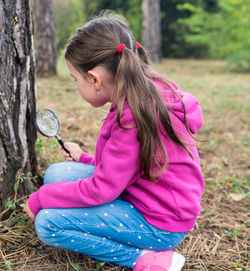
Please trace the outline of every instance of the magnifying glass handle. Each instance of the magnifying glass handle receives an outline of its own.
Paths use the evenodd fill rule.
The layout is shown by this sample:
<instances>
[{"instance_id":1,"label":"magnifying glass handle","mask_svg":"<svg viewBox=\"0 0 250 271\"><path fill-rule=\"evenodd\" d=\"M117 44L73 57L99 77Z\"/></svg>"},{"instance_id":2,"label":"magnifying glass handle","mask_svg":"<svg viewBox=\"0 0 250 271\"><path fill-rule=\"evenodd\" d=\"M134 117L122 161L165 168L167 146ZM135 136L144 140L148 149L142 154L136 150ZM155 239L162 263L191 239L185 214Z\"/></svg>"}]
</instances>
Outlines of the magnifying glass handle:
<instances>
[{"instance_id":1,"label":"magnifying glass handle","mask_svg":"<svg viewBox=\"0 0 250 271\"><path fill-rule=\"evenodd\" d=\"M62 139L57 135L56 137L60 145L61 145L65 152L67 152L69 154L71 153L64 147L64 143Z\"/></svg>"}]
</instances>

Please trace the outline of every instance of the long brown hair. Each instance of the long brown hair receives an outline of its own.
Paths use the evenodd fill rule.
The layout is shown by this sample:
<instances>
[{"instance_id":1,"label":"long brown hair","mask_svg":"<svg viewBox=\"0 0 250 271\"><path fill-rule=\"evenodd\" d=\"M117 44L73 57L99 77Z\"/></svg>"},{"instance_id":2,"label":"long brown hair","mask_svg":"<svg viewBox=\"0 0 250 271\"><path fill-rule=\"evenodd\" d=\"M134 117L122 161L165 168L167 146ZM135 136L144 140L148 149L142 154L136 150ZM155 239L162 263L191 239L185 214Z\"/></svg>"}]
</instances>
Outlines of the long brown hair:
<instances>
[{"instance_id":1,"label":"long brown hair","mask_svg":"<svg viewBox=\"0 0 250 271\"><path fill-rule=\"evenodd\" d=\"M115 92L112 98L117 107L117 120L119 127L126 129L130 127L123 127L121 123L121 116L124 102L127 101L136 122L137 128L137 137L140 143L140 172L143 178L155 182L160 174L165 170L167 163L167 155L164 147L159 135L159 120L160 120L168 137L181 146L192 156L187 144L180 139L174 130L170 120L168 110L159 91L155 85L152 79L160 81L166 85L178 96L182 103L185 112L185 106L180 97L169 83L151 70L148 56L145 50L142 46L137 51L136 42L124 18L109 11L105 11L99 16L93 19L82 27L78 29L68 43L65 53L65 58L79 71L85 74L90 70L99 65L103 66L113 75L115 82ZM121 54L118 53L117 48L121 43L126 45ZM158 167L158 171L153 173L151 169L153 165ZM188 132L191 134L189 130L185 119L185 124Z\"/></svg>"}]
</instances>

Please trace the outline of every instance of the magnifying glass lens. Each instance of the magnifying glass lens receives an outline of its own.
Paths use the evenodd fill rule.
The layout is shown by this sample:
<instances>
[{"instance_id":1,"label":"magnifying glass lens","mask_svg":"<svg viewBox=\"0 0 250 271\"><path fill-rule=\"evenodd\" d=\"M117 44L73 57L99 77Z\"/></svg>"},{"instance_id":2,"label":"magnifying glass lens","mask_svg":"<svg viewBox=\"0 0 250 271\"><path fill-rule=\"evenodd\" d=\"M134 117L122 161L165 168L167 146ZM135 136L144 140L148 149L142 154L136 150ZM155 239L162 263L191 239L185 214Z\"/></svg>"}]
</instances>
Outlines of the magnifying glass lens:
<instances>
[{"instance_id":1,"label":"magnifying glass lens","mask_svg":"<svg viewBox=\"0 0 250 271\"><path fill-rule=\"evenodd\" d=\"M60 122L57 116L52 110L48 109L42 109L38 111L36 115L36 125L38 129L39 132L45 136L50 137L56 137L57 140L62 147L65 151L66 152L70 154L69 150L68 150L64 147L64 143L63 141L58 134L60 129Z\"/></svg>"},{"instance_id":2,"label":"magnifying glass lens","mask_svg":"<svg viewBox=\"0 0 250 271\"><path fill-rule=\"evenodd\" d=\"M38 128L40 132L46 136L51 137L56 136L59 130L59 121L55 114L49 110L44 109L42 110L41 110L37 113L36 122Z\"/></svg>"}]
</instances>

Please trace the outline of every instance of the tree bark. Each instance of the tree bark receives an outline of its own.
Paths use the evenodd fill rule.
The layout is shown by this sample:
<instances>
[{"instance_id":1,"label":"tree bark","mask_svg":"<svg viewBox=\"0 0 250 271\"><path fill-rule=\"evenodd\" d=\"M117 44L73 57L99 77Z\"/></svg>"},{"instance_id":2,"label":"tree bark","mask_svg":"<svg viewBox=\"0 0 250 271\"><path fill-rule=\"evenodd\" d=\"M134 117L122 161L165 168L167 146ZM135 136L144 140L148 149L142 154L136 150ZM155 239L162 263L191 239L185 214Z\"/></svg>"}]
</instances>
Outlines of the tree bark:
<instances>
[{"instance_id":1,"label":"tree bark","mask_svg":"<svg viewBox=\"0 0 250 271\"><path fill-rule=\"evenodd\" d=\"M143 0L142 5L143 20L142 39L143 45L145 46L149 53L150 59L154 62L159 62L161 58L161 37L160 16L160 0Z\"/></svg>"},{"instance_id":2,"label":"tree bark","mask_svg":"<svg viewBox=\"0 0 250 271\"><path fill-rule=\"evenodd\" d=\"M36 70L37 76L42 77L56 74L57 54L57 49L55 35L55 25L53 15L52 3L51 0L33 0L33 12L34 34L35 49L36 61Z\"/></svg>"},{"instance_id":3,"label":"tree bark","mask_svg":"<svg viewBox=\"0 0 250 271\"><path fill-rule=\"evenodd\" d=\"M23 172L32 172L33 176L37 174L37 163L35 151L36 129L34 123L34 118L36 110L35 77L35 71L33 55L33 46L31 32L31 24L29 6L29 0L24 0L6 1L0 0L0 210L3 207L9 195L13 190L13 186L19 176Z\"/></svg>"}]
</instances>

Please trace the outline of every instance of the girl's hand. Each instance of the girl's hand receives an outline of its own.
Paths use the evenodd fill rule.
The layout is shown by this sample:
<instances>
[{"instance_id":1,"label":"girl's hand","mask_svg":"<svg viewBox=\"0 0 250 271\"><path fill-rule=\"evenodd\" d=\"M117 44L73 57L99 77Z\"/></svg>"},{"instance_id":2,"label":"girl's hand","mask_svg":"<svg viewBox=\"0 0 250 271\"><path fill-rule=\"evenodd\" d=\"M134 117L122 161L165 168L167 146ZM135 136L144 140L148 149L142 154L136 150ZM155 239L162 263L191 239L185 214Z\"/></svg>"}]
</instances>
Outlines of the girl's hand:
<instances>
[{"instance_id":1,"label":"girl's hand","mask_svg":"<svg viewBox=\"0 0 250 271\"><path fill-rule=\"evenodd\" d=\"M28 204L28 201L26 201L24 211L25 209L25 211L32 221L33 223L35 220L35 216L31 211Z\"/></svg>"},{"instance_id":2,"label":"girl's hand","mask_svg":"<svg viewBox=\"0 0 250 271\"><path fill-rule=\"evenodd\" d=\"M78 144L70 142L65 142L64 145L64 147L71 153L69 154L62 149L62 147L61 146L60 151L63 151L63 154L67 161L73 161L78 162L83 151L82 150L79 146Z\"/></svg>"}]
</instances>

